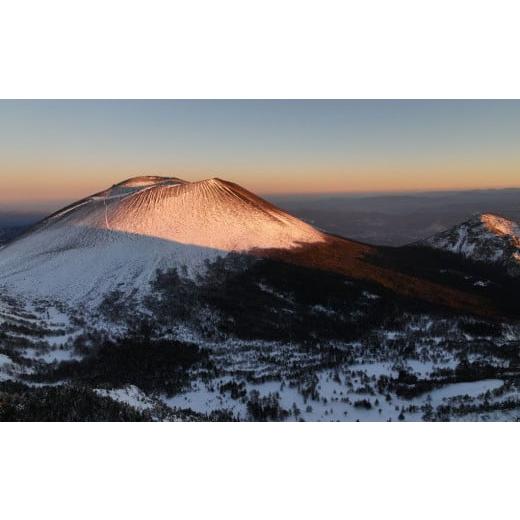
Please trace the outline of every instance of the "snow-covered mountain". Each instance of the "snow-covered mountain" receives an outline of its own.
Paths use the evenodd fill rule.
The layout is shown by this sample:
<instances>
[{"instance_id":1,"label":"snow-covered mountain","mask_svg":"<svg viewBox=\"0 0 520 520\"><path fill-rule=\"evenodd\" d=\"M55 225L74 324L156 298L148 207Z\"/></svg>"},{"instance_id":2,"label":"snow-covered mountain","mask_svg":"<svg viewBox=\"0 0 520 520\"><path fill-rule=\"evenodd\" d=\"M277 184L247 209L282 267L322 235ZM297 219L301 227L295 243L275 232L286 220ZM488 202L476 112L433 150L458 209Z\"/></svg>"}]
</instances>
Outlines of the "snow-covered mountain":
<instances>
[{"instance_id":1,"label":"snow-covered mountain","mask_svg":"<svg viewBox=\"0 0 520 520\"><path fill-rule=\"evenodd\" d=\"M148 288L158 269L185 266L189 275L203 269L204 262L231 252L255 252L274 249L279 250L295 248L305 244L322 242L324 237L322 233L235 184L214 178L196 182L188 182L175 178L153 177L136 177L117 184L106 190L79 201L51 215L23 236L0 249L0 285L7 286L16 293L71 302L97 302L107 293L116 289L127 293Z\"/></svg>"},{"instance_id":2,"label":"snow-covered mountain","mask_svg":"<svg viewBox=\"0 0 520 520\"><path fill-rule=\"evenodd\" d=\"M309 269L337 273L350 279L376 284L405 297L475 312L488 312L489 305L480 298L425 279L402 267L389 258L389 251L324 233L281 210L238 185L215 178L196 182L187 182L177 178L151 177L136 177L122 182L60 210L15 240L0 248L0 286L7 294L28 299L43 299L67 304L73 307L84 305L93 309L115 290L121 295L142 297L150 292L158 273L177 268L180 275L193 279L206 273L208 264L231 253L243 253Z\"/></svg>"},{"instance_id":3,"label":"snow-covered mountain","mask_svg":"<svg viewBox=\"0 0 520 520\"><path fill-rule=\"evenodd\" d=\"M0 420L321 420L518 420L520 416L518 354L520 334L519 278L503 277L501 269L491 269L422 247L377 247L320 232L235 184L216 179L190 183L174 178L142 177L130 179L64 208L0 249ZM485 215L435 237L423 244L464 254L476 259L513 265L518 252L518 226L497 216Z\"/></svg>"},{"instance_id":4,"label":"snow-covered mountain","mask_svg":"<svg viewBox=\"0 0 520 520\"><path fill-rule=\"evenodd\" d=\"M492 214L480 214L448 230L435 235L419 243L419 244L459 254L475 261L503 265L511 275L520 275L520 226L511 220Z\"/></svg>"}]
</instances>

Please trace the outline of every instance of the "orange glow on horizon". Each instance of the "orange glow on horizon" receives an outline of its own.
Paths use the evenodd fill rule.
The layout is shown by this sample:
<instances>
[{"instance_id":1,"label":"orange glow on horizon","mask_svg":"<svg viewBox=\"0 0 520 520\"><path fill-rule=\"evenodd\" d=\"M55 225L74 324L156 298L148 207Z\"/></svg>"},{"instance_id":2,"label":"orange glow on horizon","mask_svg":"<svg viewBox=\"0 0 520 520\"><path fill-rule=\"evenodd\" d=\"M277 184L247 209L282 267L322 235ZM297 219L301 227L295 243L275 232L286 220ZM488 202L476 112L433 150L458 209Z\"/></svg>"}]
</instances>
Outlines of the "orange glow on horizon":
<instances>
[{"instance_id":1,"label":"orange glow on horizon","mask_svg":"<svg viewBox=\"0 0 520 520\"><path fill-rule=\"evenodd\" d=\"M127 178L144 175L154 175L178 177L188 181L196 181L214 177L218 177L234 182L259 195L291 194L380 193L513 188L520 187L520 169L512 165L502 165L500 169L485 165L471 169L465 166L417 168L412 167L362 168L323 168L311 167L305 168L287 167L276 170L272 168L263 170L234 167L225 169L187 168L157 168L147 171L131 169L123 165L107 169L60 165L35 168L19 167L9 169L9 173L0 173L2 180L2 189L0 193L0 206L14 206L18 203L27 205L34 202L51 204L77 200L107 188Z\"/></svg>"},{"instance_id":2,"label":"orange glow on horizon","mask_svg":"<svg viewBox=\"0 0 520 520\"><path fill-rule=\"evenodd\" d=\"M229 171L229 173L218 171L206 172L169 170L137 171L122 168L117 171L104 172L95 170L76 171L74 176L57 170L32 172L28 175L21 175L17 172L2 175L2 190L0 196L0 204L18 202L75 200L104 189L127 178L144 175L174 176L189 181L197 181L212 177L219 177L239 184L249 190L259 194L364 193L465 190L480 189L496 189L520 187L520 174L505 172L501 175L492 175L487 171L476 171L470 172L453 170L449 174L426 170L420 172L392 171L375 172L361 171L338 172L322 171L259 173Z\"/></svg>"}]
</instances>

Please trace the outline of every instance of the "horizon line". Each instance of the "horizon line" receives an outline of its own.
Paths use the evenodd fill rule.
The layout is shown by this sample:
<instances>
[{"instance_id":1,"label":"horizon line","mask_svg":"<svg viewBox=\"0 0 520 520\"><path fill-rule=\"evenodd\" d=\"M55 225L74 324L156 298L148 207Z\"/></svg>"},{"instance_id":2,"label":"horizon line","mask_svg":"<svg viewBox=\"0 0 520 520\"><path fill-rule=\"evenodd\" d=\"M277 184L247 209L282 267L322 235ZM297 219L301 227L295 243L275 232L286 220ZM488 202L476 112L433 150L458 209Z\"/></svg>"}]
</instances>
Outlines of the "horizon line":
<instances>
[{"instance_id":1,"label":"horizon line","mask_svg":"<svg viewBox=\"0 0 520 520\"><path fill-rule=\"evenodd\" d=\"M500 187L483 187L473 188L469 187L455 188L441 188L423 189L425 188L409 189L381 190L363 190L341 191L318 191L298 192L294 191L274 192L259 192L258 195L267 196L289 196L294 195L298 196L313 195L337 195L341 196L370 195L388 195L409 194L432 193L474 192L479 191L495 191L520 190L520 186L507 185Z\"/></svg>"},{"instance_id":2,"label":"horizon line","mask_svg":"<svg viewBox=\"0 0 520 520\"><path fill-rule=\"evenodd\" d=\"M520 186L504 186L502 187L453 188L417 189L388 190L366 191L317 191L299 192L295 191L277 192L253 192L262 197L303 197L307 196L322 197L366 197L389 196L409 195L432 194L497 191L520 190ZM26 199L15 201L6 205L5 202L0 204L0 213L27 213L48 211L47 206L55 206L59 207L81 199L72 198L48 199ZM31 204L38 206L33 210L28 206ZM17 204L24 207L16 208Z\"/></svg>"}]
</instances>

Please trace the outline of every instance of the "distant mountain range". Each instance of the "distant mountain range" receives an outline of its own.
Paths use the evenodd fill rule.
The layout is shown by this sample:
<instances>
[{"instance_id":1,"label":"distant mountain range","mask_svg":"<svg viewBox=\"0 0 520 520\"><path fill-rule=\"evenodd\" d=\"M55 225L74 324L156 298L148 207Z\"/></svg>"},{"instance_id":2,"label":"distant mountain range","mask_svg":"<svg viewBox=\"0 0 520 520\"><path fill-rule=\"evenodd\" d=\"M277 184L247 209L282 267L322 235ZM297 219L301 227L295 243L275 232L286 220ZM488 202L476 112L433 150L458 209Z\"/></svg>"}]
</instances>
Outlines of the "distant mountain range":
<instances>
[{"instance_id":1,"label":"distant mountain range","mask_svg":"<svg viewBox=\"0 0 520 520\"><path fill-rule=\"evenodd\" d=\"M326 231L371 244L397 246L403 245L426 238L469 219L476 214L486 213L497 214L515 221L520 221L520 189L499 189L444 192L433 192L398 194L362 195L345 194L325 195L301 195L273 196L268 199L294 215Z\"/></svg>"}]
</instances>

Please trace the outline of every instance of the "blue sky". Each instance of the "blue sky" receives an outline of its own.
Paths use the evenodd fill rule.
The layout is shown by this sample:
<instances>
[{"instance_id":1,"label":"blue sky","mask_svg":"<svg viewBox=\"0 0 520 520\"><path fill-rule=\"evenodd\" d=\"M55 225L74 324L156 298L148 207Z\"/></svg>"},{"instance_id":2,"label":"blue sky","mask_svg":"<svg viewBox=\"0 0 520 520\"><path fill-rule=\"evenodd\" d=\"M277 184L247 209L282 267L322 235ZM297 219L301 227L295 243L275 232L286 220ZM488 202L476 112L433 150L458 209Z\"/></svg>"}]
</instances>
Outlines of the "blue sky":
<instances>
[{"instance_id":1,"label":"blue sky","mask_svg":"<svg viewBox=\"0 0 520 520\"><path fill-rule=\"evenodd\" d=\"M145 174L173 175L192 180L216 176L235 181L259 193L359 192L478 188L520 186L520 101L132 101L0 101L0 174L4 180L0 203L4 205L74 199L128 177Z\"/></svg>"}]
</instances>

